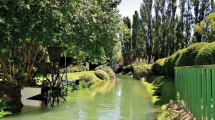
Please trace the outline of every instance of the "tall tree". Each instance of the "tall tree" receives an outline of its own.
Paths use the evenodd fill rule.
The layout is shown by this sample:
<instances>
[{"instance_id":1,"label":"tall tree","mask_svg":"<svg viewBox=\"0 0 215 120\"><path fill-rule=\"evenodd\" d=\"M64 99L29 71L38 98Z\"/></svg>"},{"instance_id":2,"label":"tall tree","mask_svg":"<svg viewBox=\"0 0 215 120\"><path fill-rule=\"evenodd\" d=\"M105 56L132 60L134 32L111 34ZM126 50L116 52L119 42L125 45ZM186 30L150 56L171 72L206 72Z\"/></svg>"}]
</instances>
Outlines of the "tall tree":
<instances>
[{"instance_id":1,"label":"tall tree","mask_svg":"<svg viewBox=\"0 0 215 120\"><path fill-rule=\"evenodd\" d=\"M146 34L146 52L148 59L148 63L150 63L152 54L152 48L153 44L152 46L153 41L151 40L153 40L152 35L152 13L151 15L152 11L152 2L154 1L150 0L143 0L143 4L142 2L140 10L141 15L141 19L144 24L145 24L147 29Z\"/></svg>"},{"instance_id":2,"label":"tall tree","mask_svg":"<svg viewBox=\"0 0 215 120\"><path fill-rule=\"evenodd\" d=\"M139 14L136 10L135 13L133 16L132 32L132 52L133 58L135 61L136 57L142 57L141 53L141 49L140 48L142 47L141 38L141 26L140 21Z\"/></svg>"},{"instance_id":3,"label":"tall tree","mask_svg":"<svg viewBox=\"0 0 215 120\"><path fill-rule=\"evenodd\" d=\"M131 64L132 51L131 50L132 43L131 38L131 21L129 17L124 17L123 20L123 22L125 26L128 30L123 33L122 38L123 40L121 41L122 47L123 65L124 64L125 66Z\"/></svg>"},{"instance_id":4,"label":"tall tree","mask_svg":"<svg viewBox=\"0 0 215 120\"><path fill-rule=\"evenodd\" d=\"M206 0L201 1L203 0L193 0L194 9L195 19L195 24L200 23L200 21L202 21L205 17L207 15L210 13L213 7L210 8L210 3L211 1L213 5L213 0L212 1ZM195 32L196 40L196 42L201 42L202 36L203 35L201 35L197 32Z\"/></svg>"}]
</instances>

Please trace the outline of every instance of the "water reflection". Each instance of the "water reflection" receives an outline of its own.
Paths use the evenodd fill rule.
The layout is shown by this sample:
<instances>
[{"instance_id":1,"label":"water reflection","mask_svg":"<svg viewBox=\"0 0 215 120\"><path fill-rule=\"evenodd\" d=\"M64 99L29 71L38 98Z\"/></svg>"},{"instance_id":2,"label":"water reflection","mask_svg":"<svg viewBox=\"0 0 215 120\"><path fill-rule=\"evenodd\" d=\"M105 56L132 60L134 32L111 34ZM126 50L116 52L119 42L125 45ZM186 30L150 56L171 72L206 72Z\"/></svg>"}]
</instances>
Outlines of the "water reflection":
<instances>
[{"instance_id":1,"label":"water reflection","mask_svg":"<svg viewBox=\"0 0 215 120\"><path fill-rule=\"evenodd\" d=\"M118 75L116 77L116 81L107 81L103 83L96 87L87 89L73 93L67 98L67 102L53 108L33 108L29 107L29 108L24 107L22 112L8 116L2 120L61 120L122 120L154 120L154 115L153 111L156 110L151 106L150 100L147 96L147 93L144 88L139 81L135 80L129 77Z\"/></svg>"}]
</instances>

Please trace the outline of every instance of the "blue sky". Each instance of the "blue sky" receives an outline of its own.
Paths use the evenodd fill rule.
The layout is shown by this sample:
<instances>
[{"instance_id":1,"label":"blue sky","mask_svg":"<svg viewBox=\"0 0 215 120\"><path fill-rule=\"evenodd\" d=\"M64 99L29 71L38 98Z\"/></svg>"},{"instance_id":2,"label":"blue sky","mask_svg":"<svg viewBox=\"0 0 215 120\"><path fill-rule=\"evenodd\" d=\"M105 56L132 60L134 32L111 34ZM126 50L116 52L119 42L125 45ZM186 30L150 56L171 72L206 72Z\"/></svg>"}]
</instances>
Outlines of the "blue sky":
<instances>
[{"instance_id":1,"label":"blue sky","mask_svg":"<svg viewBox=\"0 0 215 120\"><path fill-rule=\"evenodd\" d=\"M141 3L144 1L140 0L122 0L121 4L118 6L118 7L120 11L119 13L122 15L122 19L125 15L125 17L128 16L129 16L129 17L131 20L132 23L133 16L136 9L139 13Z\"/></svg>"}]
</instances>

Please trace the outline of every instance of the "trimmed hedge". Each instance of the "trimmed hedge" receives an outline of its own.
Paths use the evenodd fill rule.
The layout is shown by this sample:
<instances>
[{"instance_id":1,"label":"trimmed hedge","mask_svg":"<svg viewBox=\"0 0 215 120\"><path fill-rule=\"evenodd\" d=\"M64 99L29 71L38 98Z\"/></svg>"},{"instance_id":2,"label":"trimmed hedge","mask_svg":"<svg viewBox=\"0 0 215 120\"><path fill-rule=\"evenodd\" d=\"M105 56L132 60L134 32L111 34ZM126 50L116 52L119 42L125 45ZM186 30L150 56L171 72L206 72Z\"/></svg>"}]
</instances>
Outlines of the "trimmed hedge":
<instances>
[{"instance_id":1,"label":"trimmed hedge","mask_svg":"<svg viewBox=\"0 0 215 120\"><path fill-rule=\"evenodd\" d=\"M165 61L167 58L161 58L163 59L159 59L154 63L152 64L152 68L151 68L153 73L157 75L162 75L162 71Z\"/></svg>"},{"instance_id":2,"label":"trimmed hedge","mask_svg":"<svg viewBox=\"0 0 215 120\"><path fill-rule=\"evenodd\" d=\"M215 64L215 47L214 47L211 54L211 59L212 61L211 60L212 64Z\"/></svg>"},{"instance_id":3,"label":"trimmed hedge","mask_svg":"<svg viewBox=\"0 0 215 120\"><path fill-rule=\"evenodd\" d=\"M174 74L174 69L176 61L177 61L186 50L186 48L179 50L175 52L175 53L165 60L164 66L162 70L163 75L173 76Z\"/></svg>"},{"instance_id":4,"label":"trimmed hedge","mask_svg":"<svg viewBox=\"0 0 215 120\"><path fill-rule=\"evenodd\" d=\"M187 49L184 53L183 52L181 56L176 63L175 67L176 66L190 66L194 65L194 60L196 57L199 51L205 46L209 44L210 43L204 42L200 42L202 43L197 43L193 44L187 48Z\"/></svg>"},{"instance_id":5,"label":"trimmed hedge","mask_svg":"<svg viewBox=\"0 0 215 120\"><path fill-rule=\"evenodd\" d=\"M105 71L101 70L96 70L95 73L95 75L99 78L103 80L110 80L110 77L109 76Z\"/></svg>"},{"instance_id":6,"label":"trimmed hedge","mask_svg":"<svg viewBox=\"0 0 215 120\"><path fill-rule=\"evenodd\" d=\"M210 43L204 42L200 42L202 43L197 43L193 44L187 48L182 49L175 52L174 54L167 58L163 58L156 61L152 66L152 70L154 74L158 75L162 75L172 77L174 77L174 67L184 66L201 65L206 65L215 64L215 42Z\"/></svg>"},{"instance_id":7,"label":"trimmed hedge","mask_svg":"<svg viewBox=\"0 0 215 120\"><path fill-rule=\"evenodd\" d=\"M212 64L212 60L213 62L212 57L212 52L215 46L215 42L213 42L203 47L198 53L195 59L195 65L207 65Z\"/></svg>"}]
</instances>

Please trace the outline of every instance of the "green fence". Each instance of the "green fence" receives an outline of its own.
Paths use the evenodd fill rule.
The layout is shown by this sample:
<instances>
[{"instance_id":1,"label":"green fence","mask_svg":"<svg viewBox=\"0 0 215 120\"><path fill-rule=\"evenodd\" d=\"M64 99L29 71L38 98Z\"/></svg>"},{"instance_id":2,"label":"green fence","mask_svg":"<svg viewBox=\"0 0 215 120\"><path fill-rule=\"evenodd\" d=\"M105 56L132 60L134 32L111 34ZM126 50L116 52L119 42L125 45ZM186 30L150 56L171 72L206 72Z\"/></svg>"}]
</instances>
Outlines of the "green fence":
<instances>
[{"instance_id":1,"label":"green fence","mask_svg":"<svg viewBox=\"0 0 215 120\"><path fill-rule=\"evenodd\" d=\"M197 120L211 120L215 120L215 107L212 106L215 105L215 65L208 65L206 66L201 66L181 67L176 67L175 70L175 82L176 90L179 94L180 96L180 100L183 100L185 104L187 109L192 113Z\"/></svg>"}]
</instances>

